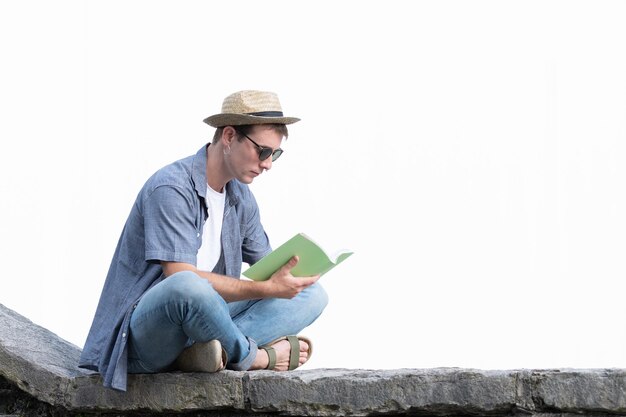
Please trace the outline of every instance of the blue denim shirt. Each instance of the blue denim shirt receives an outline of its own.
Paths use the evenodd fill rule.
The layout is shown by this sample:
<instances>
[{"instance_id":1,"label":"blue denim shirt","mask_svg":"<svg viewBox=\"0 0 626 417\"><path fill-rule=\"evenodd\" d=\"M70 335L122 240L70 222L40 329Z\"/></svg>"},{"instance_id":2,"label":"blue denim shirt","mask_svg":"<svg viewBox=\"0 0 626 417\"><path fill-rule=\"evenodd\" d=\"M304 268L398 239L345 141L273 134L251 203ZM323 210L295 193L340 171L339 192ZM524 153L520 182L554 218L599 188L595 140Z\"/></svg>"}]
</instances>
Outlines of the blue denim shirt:
<instances>
[{"instance_id":1,"label":"blue denim shirt","mask_svg":"<svg viewBox=\"0 0 626 417\"><path fill-rule=\"evenodd\" d=\"M161 261L182 262L196 265L196 256L202 242L202 229L207 217L205 199L207 188L206 168L207 162L207 144L194 155L173 163L159 170L148 180L139 193L124 227L115 251L90 331L80 358L79 367L97 371L102 375L104 386L122 390L126 390L127 372L128 338L131 313L137 302L147 290L164 279ZM213 272L234 277L240 277L242 262L253 264L271 251L267 236L261 224L257 203L248 187L235 179L227 183L221 240L222 250L221 256Z\"/></svg>"}]
</instances>

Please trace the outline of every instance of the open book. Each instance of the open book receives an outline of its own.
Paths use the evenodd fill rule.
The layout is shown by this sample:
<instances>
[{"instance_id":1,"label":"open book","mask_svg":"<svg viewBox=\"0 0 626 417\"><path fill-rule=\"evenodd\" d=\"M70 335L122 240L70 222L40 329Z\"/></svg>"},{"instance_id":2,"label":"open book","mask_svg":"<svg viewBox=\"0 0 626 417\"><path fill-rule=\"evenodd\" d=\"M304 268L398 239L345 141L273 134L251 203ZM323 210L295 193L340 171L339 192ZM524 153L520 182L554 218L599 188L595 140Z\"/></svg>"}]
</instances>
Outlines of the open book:
<instances>
[{"instance_id":1,"label":"open book","mask_svg":"<svg viewBox=\"0 0 626 417\"><path fill-rule=\"evenodd\" d=\"M261 281L269 279L271 275L291 259L296 254L299 258L299 263L291 270L292 276L309 276L318 274L322 275L330 270L353 254L353 251L343 250L339 251L333 254L329 254L325 251L305 234L299 233L269 254L264 257L244 272L243 275L253 280Z\"/></svg>"}]
</instances>

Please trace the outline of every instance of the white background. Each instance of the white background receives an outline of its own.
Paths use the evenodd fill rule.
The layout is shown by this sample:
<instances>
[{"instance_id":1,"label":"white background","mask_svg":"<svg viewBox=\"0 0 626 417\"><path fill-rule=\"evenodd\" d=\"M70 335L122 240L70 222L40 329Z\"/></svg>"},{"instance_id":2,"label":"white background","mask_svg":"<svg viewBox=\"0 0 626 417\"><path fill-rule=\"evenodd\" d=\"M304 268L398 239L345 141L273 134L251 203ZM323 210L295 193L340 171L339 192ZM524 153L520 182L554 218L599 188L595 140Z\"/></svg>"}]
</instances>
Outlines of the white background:
<instances>
[{"instance_id":1,"label":"white background","mask_svg":"<svg viewBox=\"0 0 626 417\"><path fill-rule=\"evenodd\" d=\"M553 367L626 367L626 304L624 300L626 210L626 3L605 1L294 2L290 1L80 1L5 1L0 4L0 255L1 262L0 302L82 348L117 240L140 186L158 167L196 152L214 133L201 119L219 111L223 97L242 88L277 91L286 113L303 119L291 129L284 156L252 185L261 207L261 215L274 247L301 230L330 249L351 248L357 254L322 279L332 301L322 317L304 333L315 340L315 354L307 367L387 368L456 366L489 369Z\"/></svg>"}]
</instances>

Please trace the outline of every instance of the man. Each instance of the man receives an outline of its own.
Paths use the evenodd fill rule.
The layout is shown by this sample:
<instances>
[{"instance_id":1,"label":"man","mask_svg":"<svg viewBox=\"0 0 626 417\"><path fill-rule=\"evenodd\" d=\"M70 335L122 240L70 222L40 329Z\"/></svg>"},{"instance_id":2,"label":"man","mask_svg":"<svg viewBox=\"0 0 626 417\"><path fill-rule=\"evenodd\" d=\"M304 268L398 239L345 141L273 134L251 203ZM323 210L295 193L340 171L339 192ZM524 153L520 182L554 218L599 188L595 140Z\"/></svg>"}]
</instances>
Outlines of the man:
<instances>
[{"instance_id":1,"label":"man","mask_svg":"<svg viewBox=\"0 0 626 417\"><path fill-rule=\"evenodd\" d=\"M239 280L242 261L252 265L271 251L267 236L261 224L257 204L247 185L271 166L282 153L281 141L288 136L287 125L300 120L284 116L276 93L242 90L229 96L223 101L222 112L204 119L206 123L217 128L212 142L204 146L194 155L178 161L159 170L148 180L138 195L121 235L107 276L93 323L78 366L100 372L105 386L125 391L128 373L150 373L174 369L211 372L227 368L237 370L272 369L281 371L295 368L306 362L312 352L309 339L294 336L318 317L327 304L327 295L317 282L319 276L294 278L289 271L299 262L296 256L264 282Z\"/></svg>"}]
</instances>

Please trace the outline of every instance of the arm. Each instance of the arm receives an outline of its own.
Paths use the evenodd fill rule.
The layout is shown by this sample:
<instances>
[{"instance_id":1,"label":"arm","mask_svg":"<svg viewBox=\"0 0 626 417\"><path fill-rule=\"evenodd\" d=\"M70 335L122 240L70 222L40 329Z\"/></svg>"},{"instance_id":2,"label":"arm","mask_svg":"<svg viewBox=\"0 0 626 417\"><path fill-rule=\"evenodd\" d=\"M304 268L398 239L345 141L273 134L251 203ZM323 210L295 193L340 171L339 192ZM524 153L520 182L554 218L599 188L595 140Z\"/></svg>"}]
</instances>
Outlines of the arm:
<instances>
[{"instance_id":1,"label":"arm","mask_svg":"<svg viewBox=\"0 0 626 417\"><path fill-rule=\"evenodd\" d=\"M308 277L293 277L290 272L292 268L298 263L298 257L293 257L290 261L273 274L269 280L259 282L236 279L226 276L198 270L194 265L186 263L176 262L161 262L165 276L168 277L177 272L186 271L190 271L194 272L211 283L214 289L228 302L250 299L273 298L293 298L303 290L313 284L319 279L319 275Z\"/></svg>"}]
</instances>

